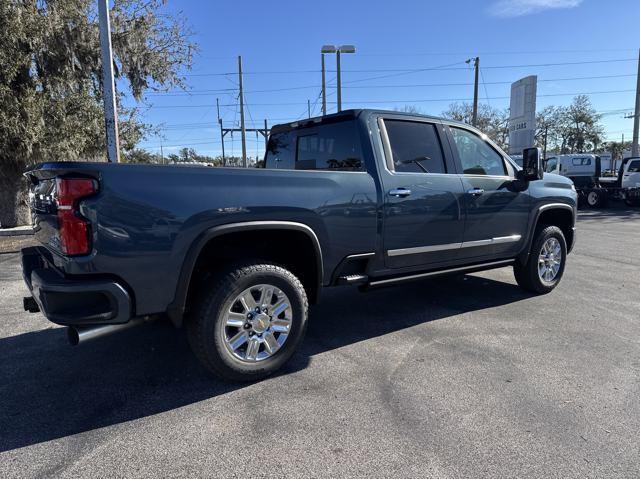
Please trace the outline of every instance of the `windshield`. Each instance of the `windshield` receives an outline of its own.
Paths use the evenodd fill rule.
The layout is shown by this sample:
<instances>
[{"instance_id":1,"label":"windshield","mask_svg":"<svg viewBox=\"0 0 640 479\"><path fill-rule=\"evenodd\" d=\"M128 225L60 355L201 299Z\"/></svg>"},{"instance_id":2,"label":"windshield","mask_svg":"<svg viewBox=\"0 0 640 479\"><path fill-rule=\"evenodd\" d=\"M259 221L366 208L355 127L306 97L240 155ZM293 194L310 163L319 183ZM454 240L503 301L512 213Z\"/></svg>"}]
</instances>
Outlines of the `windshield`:
<instances>
[{"instance_id":1,"label":"windshield","mask_svg":"<svg viewBox=\"0 0 640 479\"><path fill-rule=\"evenodd\" d=\"M628 173L636 173L640 172L640 160L635 160L629 163Z\"/></svg>"}]
</instances>

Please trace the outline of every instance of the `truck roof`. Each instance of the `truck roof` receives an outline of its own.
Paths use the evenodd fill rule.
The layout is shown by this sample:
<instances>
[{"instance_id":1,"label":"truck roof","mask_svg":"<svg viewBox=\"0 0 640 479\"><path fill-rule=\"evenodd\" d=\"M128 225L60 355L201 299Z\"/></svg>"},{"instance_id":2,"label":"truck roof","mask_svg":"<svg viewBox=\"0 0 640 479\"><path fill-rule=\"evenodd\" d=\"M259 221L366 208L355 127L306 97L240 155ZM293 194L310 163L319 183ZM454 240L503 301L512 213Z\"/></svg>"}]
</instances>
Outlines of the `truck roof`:
<instances>
[{"instance_id":1,"label":"truck roof","mask_svg":"<svg viewBox=\"0 0 640 479\"><path fill-rule=\"evenodd\" d=\"M365 113L380 113L411 117L412 118L419 117L428 119L463 124L457 121L429 115L388 110L376 109L348 109L337 113L297 120L293 122L278 124L274 125L271 129L271 134L275 134L302 128L333 123L347 119L354 119Z\"/></svg>"}]
</instances>

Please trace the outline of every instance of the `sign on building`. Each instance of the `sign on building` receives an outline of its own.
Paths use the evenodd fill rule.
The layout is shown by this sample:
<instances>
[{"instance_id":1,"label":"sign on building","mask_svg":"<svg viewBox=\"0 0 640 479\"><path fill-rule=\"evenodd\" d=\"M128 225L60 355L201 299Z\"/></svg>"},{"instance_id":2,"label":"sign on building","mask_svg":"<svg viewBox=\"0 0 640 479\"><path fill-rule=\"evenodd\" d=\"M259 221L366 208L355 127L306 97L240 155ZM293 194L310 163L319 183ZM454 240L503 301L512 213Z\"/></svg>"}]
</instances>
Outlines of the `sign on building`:
<instances>
[{"instance_id":1,"label":"sign on building","mask_svg":"<svg viewBox=\"0 0 640 479\"><path fill-rule=\"evenodd\" d=\"M521 154L523 149L534 146L535 137L536 121L535 117L536 113L537 76L531 75L514 82L511 86L509 130L509 154Z\"/></svg>"}]
</instances>

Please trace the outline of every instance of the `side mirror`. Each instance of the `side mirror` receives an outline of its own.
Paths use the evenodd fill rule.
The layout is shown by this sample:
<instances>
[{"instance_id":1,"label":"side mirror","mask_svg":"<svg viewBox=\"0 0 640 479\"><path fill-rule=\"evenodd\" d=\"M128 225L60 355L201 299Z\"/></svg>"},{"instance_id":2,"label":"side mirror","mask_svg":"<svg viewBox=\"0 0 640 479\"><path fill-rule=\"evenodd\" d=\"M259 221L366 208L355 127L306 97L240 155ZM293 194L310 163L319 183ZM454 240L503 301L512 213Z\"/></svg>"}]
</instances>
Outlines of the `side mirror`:
<instances>
[{"instance_id":1,"label":"side mirror","mask_svg":"<svg viewBox=\"0 0 640 479\"><path fill-rule=\"evenodd\" d=\"M541 150L540 148L527 148L523 150L523 168L520 174L520 178L526 181L533 181L542 179L544 171L543 168Z\"/></svg>"}]
</instances>

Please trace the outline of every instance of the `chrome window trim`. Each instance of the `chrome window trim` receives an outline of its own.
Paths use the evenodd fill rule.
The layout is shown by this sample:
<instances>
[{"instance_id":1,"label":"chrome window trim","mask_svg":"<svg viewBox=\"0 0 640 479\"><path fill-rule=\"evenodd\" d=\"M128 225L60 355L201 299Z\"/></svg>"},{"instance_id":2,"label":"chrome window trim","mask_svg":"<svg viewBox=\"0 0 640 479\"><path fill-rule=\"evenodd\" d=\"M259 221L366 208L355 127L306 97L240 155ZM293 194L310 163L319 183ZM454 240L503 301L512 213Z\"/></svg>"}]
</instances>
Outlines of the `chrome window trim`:
<instances>
[{"instance_id":1,"label":"chrome window trim","mask_svg":"<svg viewBox=\"0 0 640 479\"><path fill-rule=\"evenodd\" d=\"M442 152L442 159L446 170L447 168L447 160L441 136L437 129L439 122L433 119L421 119L415 118L401 119L391 118L380 116L377 120L383 148L384 162L385 168L389 174L394 176L415 175L423 177L427 175L432 177L443 176L451 177L457 174L453 172L451 173L447 172L443 173L439 172L399 172L395 170L392 151L391 152L390 142L386 128L385 120L394 120L421 123L426 123L436 127L436 131Z\"/></svg>"}]
</instances>

